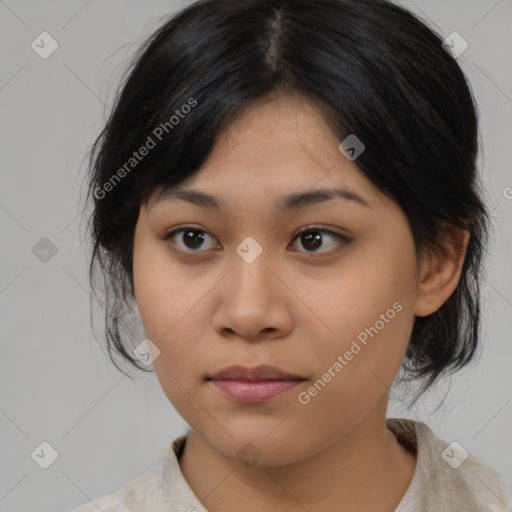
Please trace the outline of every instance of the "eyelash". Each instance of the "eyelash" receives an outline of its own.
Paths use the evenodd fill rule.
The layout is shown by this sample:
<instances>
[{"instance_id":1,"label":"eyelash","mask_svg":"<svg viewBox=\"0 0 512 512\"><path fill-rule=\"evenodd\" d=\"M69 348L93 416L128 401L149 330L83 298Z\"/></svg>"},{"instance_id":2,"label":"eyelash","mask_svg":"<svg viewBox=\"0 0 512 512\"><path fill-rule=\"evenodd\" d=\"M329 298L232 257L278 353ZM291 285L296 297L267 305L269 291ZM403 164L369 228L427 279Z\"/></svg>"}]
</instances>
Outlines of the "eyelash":
<instances>
[{"instance_id":1,"label":"eyelash","mask_svg":"<svg viewBox=\"0 0 512 512\"><path fill-rule=\"evenodd\" d=\"M294 241L302 235L306 233L315 232L326 233L336 239L343 244L349 243L352 240L345 236L320 226L312 226L304 229L295 235L292 241ZM170 242L173 237L179 233L190 231L202 233L212 236L205 230L194 226L183 226L169 232L164 236L164 240ZM178 248L176 252L192 255L203 253L208 251L193 250L185 251ZM318 254L323 254L325 253L314 251L303 251L299 250L296 252L305 252L313 255ZM332 253L334 251L328 251Z\"/></svg>"}]
</instances>

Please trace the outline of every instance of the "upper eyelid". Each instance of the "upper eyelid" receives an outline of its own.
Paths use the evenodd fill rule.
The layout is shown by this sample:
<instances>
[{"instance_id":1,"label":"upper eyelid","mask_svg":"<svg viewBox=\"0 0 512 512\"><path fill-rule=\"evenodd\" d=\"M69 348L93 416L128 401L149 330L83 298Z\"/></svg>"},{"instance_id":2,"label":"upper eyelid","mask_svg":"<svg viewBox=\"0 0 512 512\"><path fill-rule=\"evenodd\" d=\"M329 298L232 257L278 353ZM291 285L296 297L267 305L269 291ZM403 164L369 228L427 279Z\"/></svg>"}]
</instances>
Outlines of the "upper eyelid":
<instances>
[{"instance_id":1,"label":"upper eyelid","mask_svg":"<svg viewBox=\"0 0 512 512\"><path fill-rule=\"evenodd\" d=\"M338 233L331 228L318 225L313 225L307 227L301 228L298 232L294 234L294 238L301 234L305 232L316 230L325 232L345 238L349 238L348 236ZM199 231L207 234L215 238L209 231L203 228L196 226L191 226L186 225L180 227L174 228L164 234L164 239L179 232L188 230L191 231Z\"/></svg>"}]
</instances>

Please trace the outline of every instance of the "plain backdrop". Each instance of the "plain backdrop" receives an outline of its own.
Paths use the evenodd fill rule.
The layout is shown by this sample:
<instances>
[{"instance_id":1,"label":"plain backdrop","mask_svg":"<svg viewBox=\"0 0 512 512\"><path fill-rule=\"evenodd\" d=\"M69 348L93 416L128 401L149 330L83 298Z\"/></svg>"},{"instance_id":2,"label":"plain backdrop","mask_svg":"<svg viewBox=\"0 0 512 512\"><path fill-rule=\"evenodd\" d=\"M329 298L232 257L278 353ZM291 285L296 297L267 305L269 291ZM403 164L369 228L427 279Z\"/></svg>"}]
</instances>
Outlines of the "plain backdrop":
<instances>
[{"instance_id":1,"label":"plain backdrop","mask_svg":"<svg viewBox=\"0 0 512 512\"><path fill-rule=\"evenodd\" d=\"M0 377L0 512L63 512L116 489L161 460L170 442L188 427L166 399L154 374L142 374L132 382L115 368L91 331L86 249L81 238L80 196L84 172L83 158L106 117L121 68L140 43L168 15L190 2L161 0L131 1L67 0L0 0L0 114L1 174L0 203L1 248L0 281L1 338ZM490 464L503 478L508 493L512 495L512 340L510 334L512 311L512 287L510 265L512 258L512 146L510 141L512 112L512 2L508 0L403 0L404 4L445 37L456 31L470 44L458 60L471 82L480 109L482 149L480 164L489 204L495 221L495 230L483 295L483 352L479 363L441 384L411 410L406 410L398 395L392 394L388 416L401 416L423 421L446 442L457 441L469 452ZM45 50L58 43L58 49L44 60L32 45L44 31L51 35ZM41 467L36 455L42 451L57 458L46 470ZM434 409L449 390L441 408Z\"/></svg>"}]
</instances>

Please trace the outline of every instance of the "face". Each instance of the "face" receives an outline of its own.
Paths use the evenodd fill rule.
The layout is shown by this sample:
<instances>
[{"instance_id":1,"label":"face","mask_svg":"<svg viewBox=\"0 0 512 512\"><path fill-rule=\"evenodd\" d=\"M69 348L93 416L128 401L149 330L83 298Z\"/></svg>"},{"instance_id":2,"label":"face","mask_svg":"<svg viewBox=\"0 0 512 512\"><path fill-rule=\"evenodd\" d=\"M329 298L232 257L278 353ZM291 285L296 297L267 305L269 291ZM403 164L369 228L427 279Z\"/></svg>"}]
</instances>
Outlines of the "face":
<instances>
[{"instance_id":1,"label":"face","mask_svg":"<svg viewBox=\"0 0 512 512\"><path fill-rule=\"evenodd\" d=\"M263 454L268 465L286 464L313 456L341 439L375 412L384 413L387 395L405 354L414 321L414 292L418 270L414 243L407 219L400 207L380 192L338 148L339 143L317 109L303 98L282 97L250 107L223 133L204 167L185 184L188 189L214 196L219 204L169 196L156 201L156 191L146 206L142 205L135 231L133 268L135 297L146 335L160 352L153 365L164 392L188 425L220 453L233 459L249 441ZM303 380L291 382L253 384L208 380L213 374L234 364L250 368L269 364ZM286 205L285 196L314 192L323 189L343 189L341 196L310 196Z\"/></svg>"}]
</instances>

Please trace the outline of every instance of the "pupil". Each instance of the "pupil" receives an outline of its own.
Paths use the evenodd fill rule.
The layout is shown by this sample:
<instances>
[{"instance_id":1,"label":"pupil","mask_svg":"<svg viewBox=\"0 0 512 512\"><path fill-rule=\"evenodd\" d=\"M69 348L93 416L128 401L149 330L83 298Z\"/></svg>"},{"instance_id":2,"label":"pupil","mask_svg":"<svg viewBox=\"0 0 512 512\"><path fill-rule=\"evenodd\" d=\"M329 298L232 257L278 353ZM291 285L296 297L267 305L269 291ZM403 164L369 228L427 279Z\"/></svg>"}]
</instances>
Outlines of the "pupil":
<instances>
[{"instance_id":1,"label":"pupil","mask_svg":"<svg viewBox=\"0 0 512 512\"><path fill-rule=\"evenodd\" d=\"M314 250L321 246L321 234L317 231L313 232L309 232L308 234L304 235L303 236L303 241L305 241L304 246L307 248L313 249Z\"/></svg>"},{"instance_id":2,"label":"pupil","mask_svg":"<svg viewBox=\"0 0 512 512\"><path fill-rule=\"evenodd\" d=\"M202 232L197 231L193 231L191 230L184 233L186 237L185 242L186 245L190 248L199 248L204 240L204 235L200 233Z\"/></svg>"}]
</instances>

